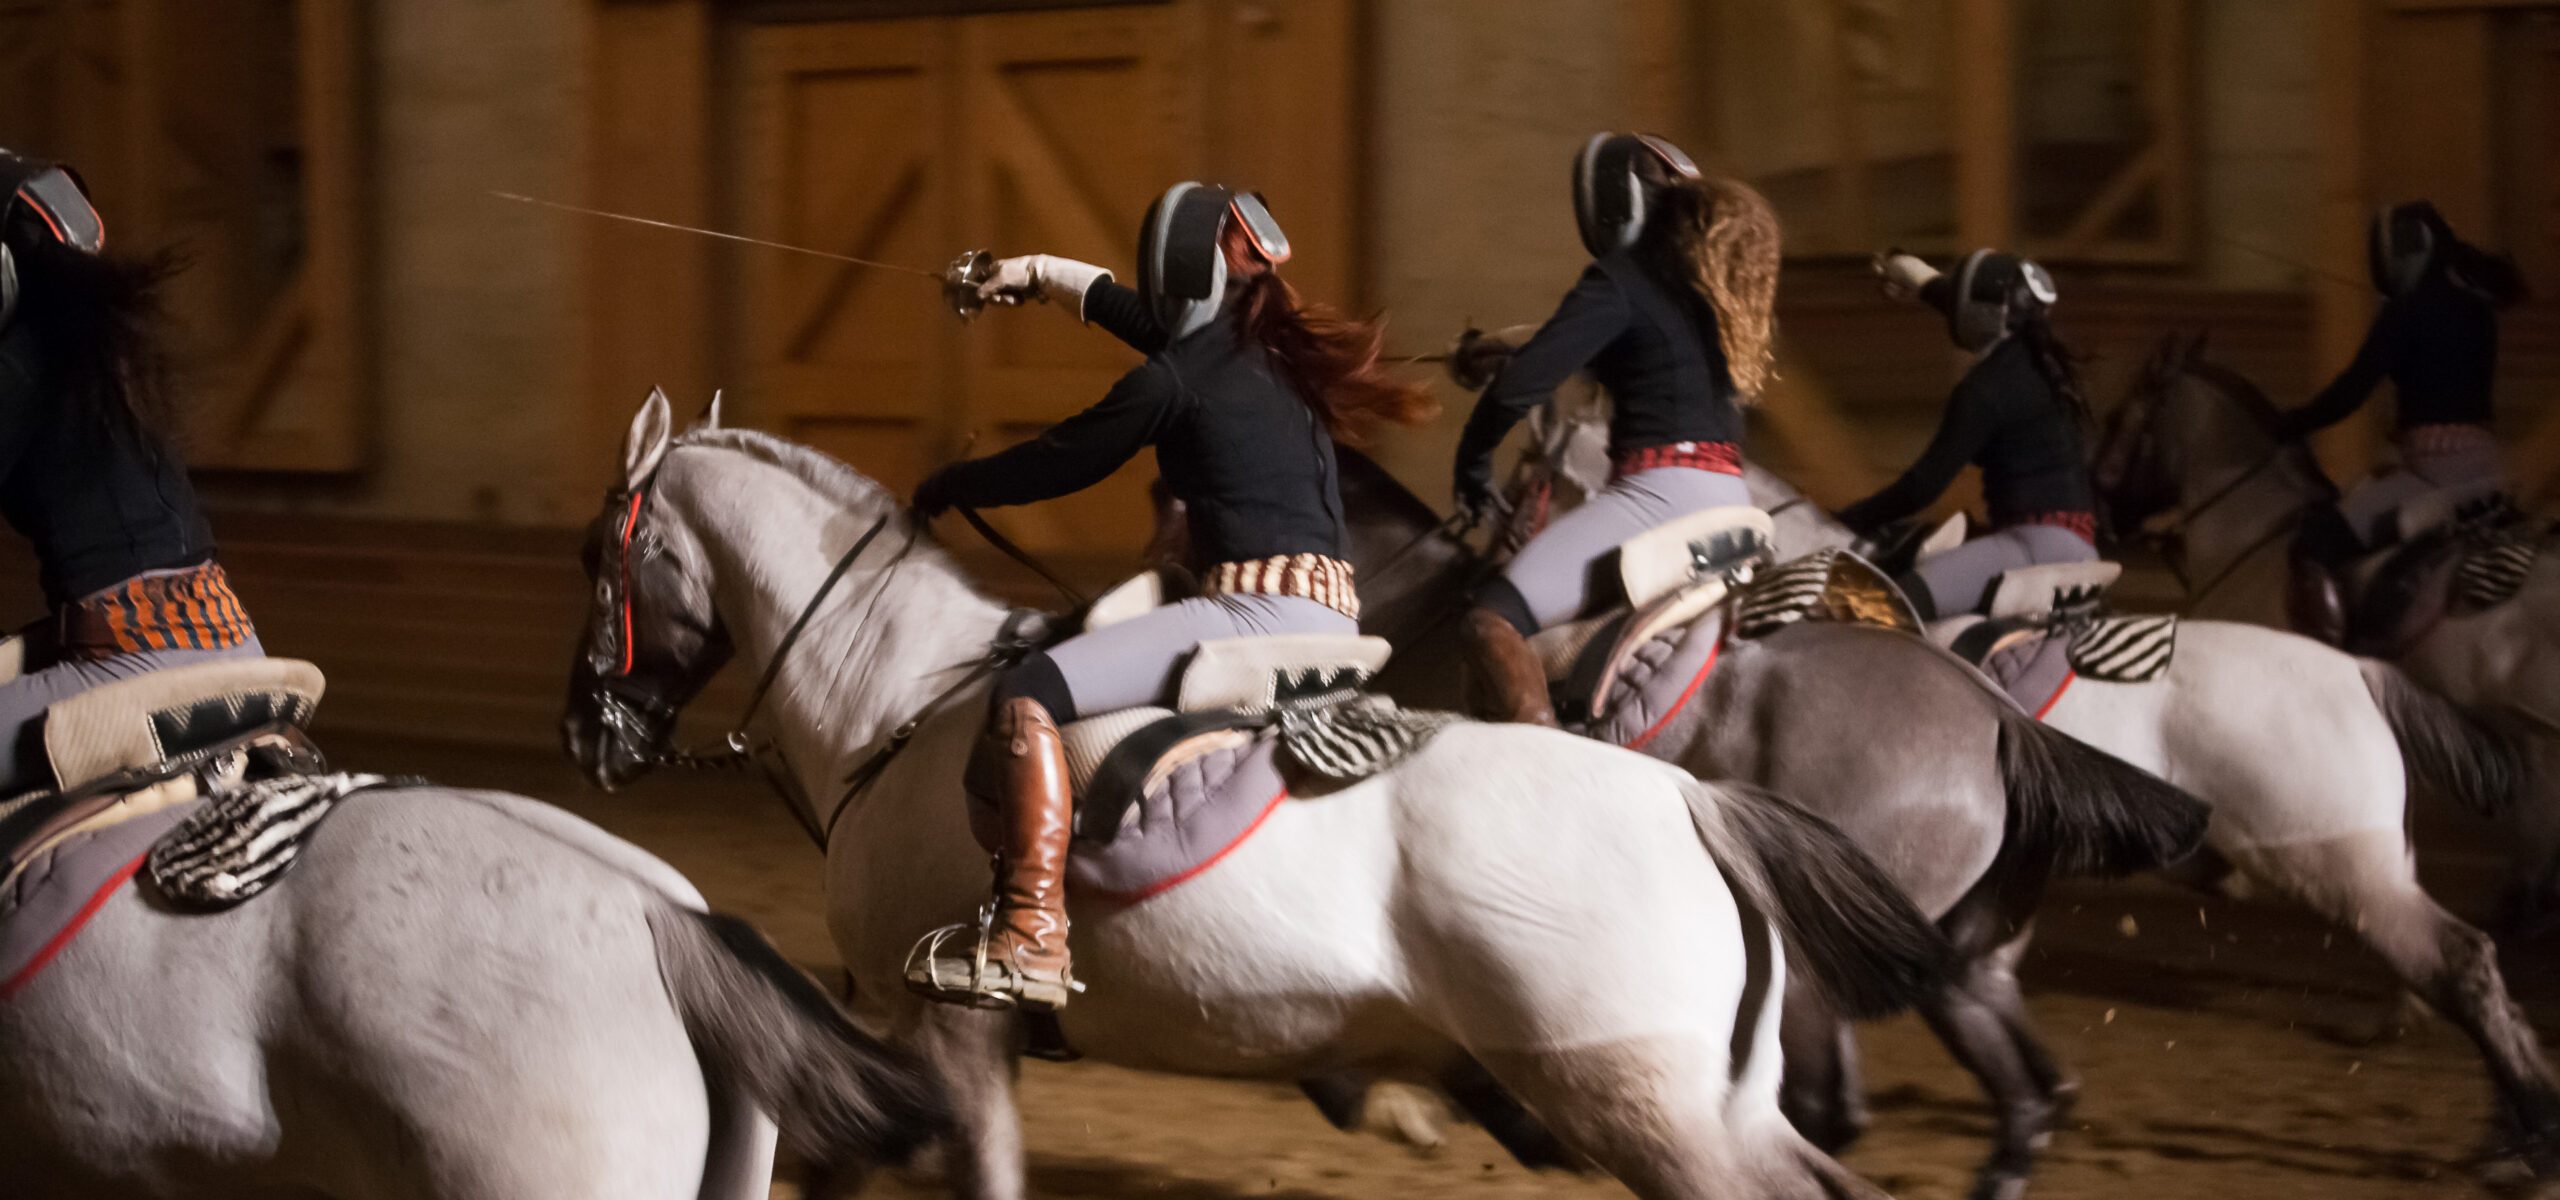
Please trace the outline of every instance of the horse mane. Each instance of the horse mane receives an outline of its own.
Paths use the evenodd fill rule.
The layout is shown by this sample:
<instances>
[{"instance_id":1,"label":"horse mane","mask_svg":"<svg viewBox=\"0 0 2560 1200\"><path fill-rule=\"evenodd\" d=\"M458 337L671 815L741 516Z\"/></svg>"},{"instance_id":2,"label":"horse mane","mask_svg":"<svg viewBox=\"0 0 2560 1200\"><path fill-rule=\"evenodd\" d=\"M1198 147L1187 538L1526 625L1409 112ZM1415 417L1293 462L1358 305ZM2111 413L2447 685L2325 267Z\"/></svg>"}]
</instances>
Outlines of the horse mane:
<instances>
[{"instance_id":1,"label":"horse mane","mask_svg":"<svg viewBox=\"0 0 2560 1200\"><path fill-rule=\"evenodd\" d=\"M2217 387L2249 414L2260 427L2271 432L2282 425L2282 413L2263 389L2236 370L2222 364L2207 360L2199 354L2188 358L2184 364L2185 371Z\"/></svg>"},{"instance_id":2,"label":"horse mane","mask_svg":"<svg viewBox=\"0 0 2560 1200\"><path fill-rule=\"evenodd\" d=\"M842 461L812 447L773 434L746 428L706 427L686 431L672 440L671 448L697 448L731 450L785 471L846 509L863 509L877 503L900 504L897 495Z\"/></svg>"}]
</instances>

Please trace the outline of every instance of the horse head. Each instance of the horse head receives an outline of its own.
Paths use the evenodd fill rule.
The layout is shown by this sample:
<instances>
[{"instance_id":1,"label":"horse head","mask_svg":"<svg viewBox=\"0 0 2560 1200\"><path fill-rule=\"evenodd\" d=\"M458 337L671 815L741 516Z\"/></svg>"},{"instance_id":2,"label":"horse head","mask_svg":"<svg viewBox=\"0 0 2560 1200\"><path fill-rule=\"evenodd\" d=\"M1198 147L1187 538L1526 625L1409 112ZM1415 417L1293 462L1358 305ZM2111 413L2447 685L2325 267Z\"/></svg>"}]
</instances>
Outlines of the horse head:
<instances>
[{"instance_id":1,"label":"horse head","mask_svg":"<svg viewBox=\"0 0 2560 1200\"><path fill-rule=\"evenodd\" d=\"M609 790L631 782L663 759L680 713L732 654L732 644L713 604L701 547L685 522L664 519L657 479L675 439L666 396L654 390L637 413L626 439L622 473L587 532L581 555L592 599L584 632L573 663L562 725L563 748L593 783ZM701 427L717 428L716 398Z\"/></svg>"},{"instance_id":2,"label":"horse head","mask_svg":"<svg viewBox=\"0 0 2560 1200\"><path fill-rule=\"evenodd\" d=\"M2200 356L2206 335L2172 333L2165 335L2146 360L2126 398L2107 414L2093 463L2092 481L2117 540L2134 538L2148 519L2176 506L2183 471L2176 459L2182 449L2169 434L2168 401Z\"/></svg>"}]
</instances>

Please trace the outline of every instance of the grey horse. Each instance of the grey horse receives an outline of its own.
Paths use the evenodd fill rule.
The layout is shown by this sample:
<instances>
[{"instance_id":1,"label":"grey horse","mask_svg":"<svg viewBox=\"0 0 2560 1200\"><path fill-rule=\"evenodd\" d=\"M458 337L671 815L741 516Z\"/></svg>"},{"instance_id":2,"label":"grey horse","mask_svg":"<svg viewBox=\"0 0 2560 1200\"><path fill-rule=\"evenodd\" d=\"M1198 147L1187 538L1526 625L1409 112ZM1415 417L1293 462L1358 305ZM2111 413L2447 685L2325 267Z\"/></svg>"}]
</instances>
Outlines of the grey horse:
<instances>
[{"instance_id":1,"label":"grey horse","mask_svg":"<svg viewBox=\"0 0 2560 1200\"><path fill-rule=\"evenodd\" d=\"M2032 1031L2015 975L2037 902L2054 873L2119 875L2175 862L2199 845L2208 816L2204 804L2159 779L2031 720L1955 658L1917 638L1873 627L1810 623L1725 646L1695 699L1656 733L1644 750L1703 777L1740 779L1779 791L1839 825L1951 936L1964 963L1953 983L1918 1005L1931 1028L1987 1090L1999 1118L1995 1149L1980 1173L1977 1194L2011 1196L2021 1191L2037 1150L2063 1118L2078 1089ZM1461 654L1453 617L1484 563L1470 545L1442 530L1441 517L1371 460L1345 451L1341 472L1368 631L1398 646L1380 686L1409 705L1457 704ZM1786 1112L1820 1146L1844 1146L1867 1121L1849 1026L1812 989L1790 988L1785 1007Z\"/></svg>"},{"instance_id":2,"label":"grey horse","mask_svg":"<svg viewBox=\"0 0 2560 1200\"><path fill-rule=\"evenodd\" d=\"M2187 589L2186 612L2286 628L2287 547L2305 512L2335 500L2338 492L2304 442L2279 442L2270 431L2277 412L2265 394L2238 373L2204 358L2201 338L2171 336L2152 355L2129 398L2111 414L2095 472L2113 519L2128 536L2145 521L2166 518L2173 560ZM2560 544L2546 537L2537 563L2516 598L2483 612L2447 617L2395 659L2413 678L2465 707L2488 714L2516 734L2527 761L2527 801L2499 814L2513 872L2507 904L2513 925L2528 928L2560 918L2560 741L2560 597Z\"/></svg>"},{"instance_id":3,"label":"grey horse","mask_svg":"<svg viewBox=\"0 0 2560 1200\"><path fill-rule=\"evenodd\" d=\"M267 895L215 915L179 915L138 885L121 888L49 967L0 1005L0 1196L50 1200L316 1200L763 1200L770 1185L775 1113L794 1145L838 1179L904 1155L948 1126L941 1089L910 1060L854 1028L817 986L738 921L705 913L691 885L657 859L553 808L511 795L421 787L355 795L319 829L287 878Z\"/></svg>"}]
</instances>

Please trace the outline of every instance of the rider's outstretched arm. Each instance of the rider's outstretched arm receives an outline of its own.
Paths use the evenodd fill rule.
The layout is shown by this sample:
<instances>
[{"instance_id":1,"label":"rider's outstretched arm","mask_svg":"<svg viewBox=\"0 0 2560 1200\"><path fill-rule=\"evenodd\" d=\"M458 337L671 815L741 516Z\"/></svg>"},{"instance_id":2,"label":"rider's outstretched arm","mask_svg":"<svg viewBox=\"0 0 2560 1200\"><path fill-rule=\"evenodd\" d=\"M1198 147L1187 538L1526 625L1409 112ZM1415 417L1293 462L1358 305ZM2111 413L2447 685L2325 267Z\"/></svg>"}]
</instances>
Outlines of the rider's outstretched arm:
<instances>
[{"instance_id":1,"label":"rider's outstretched arm","mask_svg":"<svg viewBox=\"0 0 2560 1200\"><path fill-rule=\"evenodd\" d=\"M1535 408L1551 400L1555 391L1628 329L1630 310L1615 282L1596 264L1587 270L1546 323L1511 357L1484 390L1462 434L1456 459L1459 477L1488 470L1493 453L1510 429Z\"/></svg>"},{"instance_id":2,"label":"rider's outstretched arm","mask_svg":"<svg viewBox=\"0 0 2560 1200\"><path fill-rule=\"evenodd\" d=\"M1954 389L1939 428L1920 458L1890 485L1837 513L1839 521L1864 534L1922 511L1939 498L1963 468L1977 456L1989 438L1992 424L1981 386L1970 375Z\"/></svg>"},{"instance_id":3,"label":"rider's outstretched arm","mask_svg":"<svg viewBox=\"0 0 2560 1200\"><path fill-rule=\"evenodd\" d=\"M2387 301L2375 318L2353 361L2306 405L2286 415L2282 431L2287 437L2301 437L2336 424L2361 407L2371 396L2399 356L2405 322L2400 300Z\"/></svg>"},{"instance_id":4,"label":"rider's outstretched arm","mask_svg":"<svg viewBox=\"0 0 2560 1200\"><path fill-rule=\"evenodd\" d=\"M1101 481L1155 440L1184 396L1171 368L1152 360L1125 374L1100 403L1055 425L1034 438L994 454L944 467L918 488L918 506L936 510L953 506L976 508L1026 504L1072 494Z\"/></svg>"}]
</instances>

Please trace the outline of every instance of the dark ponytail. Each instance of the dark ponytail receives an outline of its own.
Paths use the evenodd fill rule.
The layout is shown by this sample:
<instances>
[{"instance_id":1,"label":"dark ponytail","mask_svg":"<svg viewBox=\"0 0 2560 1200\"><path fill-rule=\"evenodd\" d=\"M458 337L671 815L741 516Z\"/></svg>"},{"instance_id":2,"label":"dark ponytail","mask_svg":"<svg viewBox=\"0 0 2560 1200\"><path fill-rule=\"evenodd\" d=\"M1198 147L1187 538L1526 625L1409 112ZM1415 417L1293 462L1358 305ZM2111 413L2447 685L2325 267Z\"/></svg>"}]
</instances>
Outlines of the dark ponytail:
<instances>
[{"instance_id":1,"label":"dark ponytail","mask_svg":"<svg viewBox=\"0 0 2560 1200\"><path fill-rule=\"evenodd\" d=\"M2047 317L2037 315L2024 320L2015 327L2015 335L2026 348L2035 367L2075 416L2085 432L2093 427L2094 419L2079 377L2078 365L2081 359L2055 334Z\"/></svg>"},{"instance_id":2,"label":"dark ponytail","mask_svg":"<svg viewBox=\"0 0 2560 1200\"><path fill-rule=\"evenodd\" d=\"M32 333L65 400L148 447L157 447L170 418L170 363L162 341L163 311L160 287L179 265L170 255L131 260L92 255L54 242L10 246L20 273L21 300L14 318Z\"/></svg>"}]
</instances>

